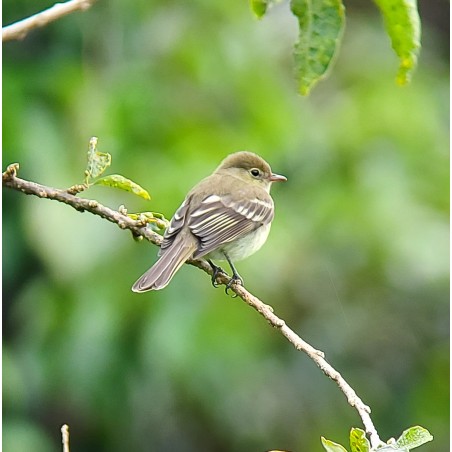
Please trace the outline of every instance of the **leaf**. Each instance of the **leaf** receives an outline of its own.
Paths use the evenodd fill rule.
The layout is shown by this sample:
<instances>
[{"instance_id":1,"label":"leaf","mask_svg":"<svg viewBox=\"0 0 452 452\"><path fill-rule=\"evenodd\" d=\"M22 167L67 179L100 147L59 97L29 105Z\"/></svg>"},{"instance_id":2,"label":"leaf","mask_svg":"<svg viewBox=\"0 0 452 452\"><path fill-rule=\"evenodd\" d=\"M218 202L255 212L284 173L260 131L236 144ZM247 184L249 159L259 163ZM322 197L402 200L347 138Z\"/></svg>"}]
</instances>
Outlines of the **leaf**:
<instances>
[{"instance_id":1,"label":"leaf","mask_svg":"<svg viewBox=\"0 0 452 452\"><path fill-rule=\"evenodd\" d=\"M345 10L342 0L291 0L291 11L297 17L299 25L299 39L294 48L294 56L296 69L299 82L299 90L302 95L307 95L315 84L326 75L327 71L330 67L341 39L345 23Z\"/></svg>"},{"instance_id":2,"label":"leaf","mask_svg":"<svg viewBox=\"0 0 452 452\"><path fill-rule=\"evenodd\" d=\"M372 449L369 441L365 435L364 431L358 428L352 428L350 432L350 440L351 452L368 452Z\"/></svg>"},{"instance_id":3,"label":"leaf","mask_svg":"<svg viewBox=\"0 0 452 452\"><path fill-rule=\"evenodd\" d=\"M324 448L327 452L347 452L347 451L342 445L335 443L332 441L325 439L322 435L321 440L322 444Z\"/></svg>"},{"instance_id":4,"label":"leaf","mask_svg":"<svg viewBox=\"0 0 452 452\"><path fill-rule=\"evenodd\" d=\"M265 14L267 10L268 4L268 0L250 0L250 5L252 10L258 19L261 19Z\"/></svg>"},{"instance_id":5,"label":"leaf","mask_svg":"<svg viewBox=\"0 0 452 452\"><path fill-rule=\"evenodd\" d=\"M398 84L403 85L409 82L416 67L419 53L421 46L421 25L416 0L374 0L383 15L386 30L392 42L392 46L400 61L398 73L396 79Z\"/></svg>"},{"instance_id":6,"label":"leaf","mask_svg":"<svg viewBox=\"0 0 452 452\"><path fill-rule=\"evenodd\" d=\"M409 450L413 449L433 440L433 437L428 430L420 426L414 426L404 431L400 437L398 438L396 443L399 447L403 447Z\"/></svg>"},{"instance_id":7,"label":"leaf","mask_svg":"<svg viewBox=\"0 0 452 452\"><path fill-rule=\"evenodd\" d=\"M121 175L114 174L116 175L109 175L95 181L94 184L108 186L121 189L127 191L131 192L147 200L151 199L149 193L145 190L139 185Z\"/></svg>"},{"instance_id":8,"label":"leaf","mask_svg":"<svg viewBox=\"0 0 452 452\"><path fill-rule=\"evenodd\" d=\"M87 166L85 172L85 182L88 186L90 178L95 178L101 175L105 170L111 163L111 155L108 153L102 153L97 150L98 137L91 137L89 144L88 157L88 161Z\"/></svg>"}]
</instances>

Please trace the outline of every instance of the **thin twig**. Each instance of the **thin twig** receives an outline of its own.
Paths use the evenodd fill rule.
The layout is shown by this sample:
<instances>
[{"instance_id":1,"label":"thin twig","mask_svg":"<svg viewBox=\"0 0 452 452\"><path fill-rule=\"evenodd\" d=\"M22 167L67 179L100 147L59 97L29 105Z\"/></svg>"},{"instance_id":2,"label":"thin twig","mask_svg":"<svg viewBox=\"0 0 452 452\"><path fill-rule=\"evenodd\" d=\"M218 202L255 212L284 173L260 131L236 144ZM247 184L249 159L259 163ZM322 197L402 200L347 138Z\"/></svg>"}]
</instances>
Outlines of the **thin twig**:
<instances>
[{"instance_id":1,"label":"thin twig","mask_svg":"<svg viewBox=\"0 0 452 452\"><path fill-rule=\"evenodd\" d=\"M374 426L370 416L371 410L358 396L354 390L334 368L326 361L324 353L316 349L306 342L289 327L286 322L275 314L273 308L263 302L239 284L232 284L231 289L234 293L266 319L270 325L279 330L284 337L298 350L302 351L310 357L326 376L335 382L346 397L349 404L356 409L361 418L367 434L374 449L383 444ZM67 191L44 186L39 184L21 179L17 177L18 163L9 166L3 174L3 185L16 190L43 198L52 199L69 205L80 211L88 211L112 222L117 224L120 228L131 230L134 235L141 236L156 245L160 245L162 239L160 235L143 226L142 222L132 219L93 200L83 199L68 193ZM190 259L187 263L201 269L210 275L212 274L212 269L205 259L194 260ZM219 273L216 282L225 285L229 283L230 279L226 274Z\"/></svg>"},{"instance_id":2,"label":"thin twig","mask_svg":"<svg viewBox=\"0 0 452 452\"><path fill-rule=\"evenodd\" d=\"M70 452L69 443L69 428L67 424L64 424L61 428L62 440L63 448L63 452Z\"/></svg>"},{"instance_id":3,"label":"thin twig","mask_svg":"<svg viewBox=\"0 0 452 452\"><path fill-rule=\"evenodd\" d=\"M19 40L23 38L32 30L46 25L76 11L84 11L91 7L96 0L71 0L64 3L58 3L47 9L34 15L2 28L2 41Z\"/></svg>"},{"instance_id":4,"label":"thin twig","mask_svg":"<svg viewBox=\"0 0 452 452\"><path fill-rule=\"evenodd\" d=\"M162 239L160 235L143 226L143 222L139 220L134 220L124 214L104 206L96 201L79 197L72 194L65 190L57 189L21 179L16 176L19 166L18 164L13 164L8 166L7 170L2 175L3 185L9 187L27 194L58 201L69 205L81 212L88 211L118 225L122 229L129 229L137 236L142 236L156 245L160 245Z\"/></svg>"}]
</instances>

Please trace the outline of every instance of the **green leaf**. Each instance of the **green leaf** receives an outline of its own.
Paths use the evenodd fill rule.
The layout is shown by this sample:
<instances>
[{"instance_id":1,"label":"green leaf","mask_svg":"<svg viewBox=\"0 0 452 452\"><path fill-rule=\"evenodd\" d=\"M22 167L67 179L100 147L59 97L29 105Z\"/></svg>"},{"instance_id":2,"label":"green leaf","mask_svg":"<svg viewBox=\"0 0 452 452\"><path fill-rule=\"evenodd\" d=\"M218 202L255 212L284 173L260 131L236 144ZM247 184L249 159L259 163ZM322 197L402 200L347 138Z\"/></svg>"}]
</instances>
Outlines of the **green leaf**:
<instances>
[{"instance_id":1,"label":"green leaf","mask_svg":"<svg viewBox=\"0 0 452 452\"><path fill-rule=\"evenodd\" d=\"M299 25L299 39L294 48L294 56L296 69L299 82L299 90L302 95L307 95L315 84L326 74L332 63L342 36L345 23L345 10L342 0L291 0L291 11L297 18Z\"/></svg>"},{"instance_id":2,"label":"green leaf","mask_svg":"<svg viewBox=\"0 0 452 452\"><path fill-rule=\"evenodd\" d=\"M250 0L250 5L252 10L259 20L260 19L265 15L268 5L268 0Z\"/></svg>"},{"instance_id":3,"label":"green leaf","mask_svg":"<svg viewBox=\"0 0 452 452\"><path fill-rule=\"evenodd\" d=\"M350 440L351 452L368 452L372 449L369 441L365 435L364 431L358 428L352 428L350 432Z\"/></svg>"},{"instance_id":4,"label":"green leaf","mask_svg":"<svg viewBox=\"0 0 452 452\"><path fill-rule=\"evenodd\" d=\"M396 443L399 447L403 447L409 450L413 449L433 440L433 437L428 430L420 426L414 426L404 431L398 439Z\"/></svg>"},{"instance_id":5,"label":"green leaf","mask_svg":"<svg viewBox=\"0 0 452 452\"><path fill-rule=\"evenodd\" d=\"M151 199L149 193L145 190L139 185L121 175L109 175L97 180L93 184L108 186L118 188L127 191L131 192L147 200Z\"/></svg>"},{"instance_id":6,"label":"green leaf","mask_svg":"<svg viewBox=\"0 0 452 452\"><path fill-rule=\"evenodd\" d=\"M97 150L98 137L91 137L89 144L88 157L88 161L87 166L85 172L85 182L88 186L90 178L95 178L101 175L105 170L111 163L111 155L108 153L102 153Z\"/></svg>"},{"instance_id":7,"label":"green leaf","mask_svg":"<svg viewBox=\"0 0 452 452\"><path fill-rule=\"evenodd\" d=\"M392 47L399 58L399 68L396 80L398 84L403 85L409 82L417 64L418 55L421 47L421 25L416 0L374 0L381 11L384 19L386 29L392 43Z\"/></svg>"},{"instance_id":8,"label":"green leaf","mask_svg":"<svg viewBox=\"0 0 452 452\"><path fill-rule=\"evenodd\" d=\"M321 439L322 444L324 448L327 452L347 452L347 451L342 445L338 444L326 439L322 436Z\"/></svg>"}]
</instances>

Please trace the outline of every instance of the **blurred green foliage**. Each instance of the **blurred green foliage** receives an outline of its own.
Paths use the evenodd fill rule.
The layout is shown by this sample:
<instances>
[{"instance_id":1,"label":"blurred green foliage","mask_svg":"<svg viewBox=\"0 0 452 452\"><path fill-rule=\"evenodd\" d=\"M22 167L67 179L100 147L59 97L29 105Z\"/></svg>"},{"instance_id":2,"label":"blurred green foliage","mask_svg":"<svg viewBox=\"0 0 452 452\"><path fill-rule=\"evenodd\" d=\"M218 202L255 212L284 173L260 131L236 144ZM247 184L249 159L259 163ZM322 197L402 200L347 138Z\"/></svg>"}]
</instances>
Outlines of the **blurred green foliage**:
<instances>
[{"instance_id":1,"label":"blurred green foliage","mask_svg":"<svg viewBox=\"0 0 452 452\"><path fill-rule=\"evenodd\" d=\"M382 438L396 437L407 427L418 424L428 429L436 439L422 450L445 451L449 448L448 183L449 71L434 27L424 23L424 45L417 72L410 86L399 88L392 77L397 64L376 9L350 10L343 45L331 76L306 99L297 95L291 53L297 26L287 8L275 6L261 22L254 19L247 2L100 1L86 13L74 14L32 33L23 41L3 45L3 165L20 162L20 176L55 187L68 187L82 179L88 139L98 135L104 152L112 153L115 171L125 174L151 193L151 202L120 191L93 186L85 195L115 208L124 203L130 212L153 210L170 217L192 185L213 170L226 154L243 149L259 153L290 181L273 189L277 215L268 242L260 252L237 266L250 290L269 304L305 339L322 350L373 411L373 419ZM346 445L350 426L360 426L358 417L335 385L246 305L211 287L208 276L191 267L182 268L165 291L138 295L131 292L131 285L154 260L158 250L146 242L136 243L130 234L90 214L81 215L67 206L3 190L3 451L60 451L60 426L69 423L73 451L240 451L282 449L297 451L321 451L320 435ZM50 6L41 1L4 1L4 23L10 23Z\"/></svg>"}]
</instances>

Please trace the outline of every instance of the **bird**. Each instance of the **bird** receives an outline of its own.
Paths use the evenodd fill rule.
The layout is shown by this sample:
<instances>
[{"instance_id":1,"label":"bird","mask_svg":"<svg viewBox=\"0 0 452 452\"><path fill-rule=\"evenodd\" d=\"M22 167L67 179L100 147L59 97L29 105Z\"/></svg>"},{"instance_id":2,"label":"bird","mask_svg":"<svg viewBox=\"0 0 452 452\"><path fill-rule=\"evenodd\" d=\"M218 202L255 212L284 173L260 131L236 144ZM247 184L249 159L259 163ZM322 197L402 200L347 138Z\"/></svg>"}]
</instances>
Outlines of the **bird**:
<instances>
[{"instance_id":1,"label":"bird","mask_svg":"<svg viewBox=\"0 0 452 452\"><path fill-rule=\"evenodd\" d=\"M270 165L259 155L245 150L228 155L210 176L206 177L191 189L173 216L164 234L156 263L139 278L132 287L132 292L143 292L165 288L182 265L189 259L206 258L212 269L212 284L217 287L216 278L220 272L225 273L223 269L215 264L213 260L227 261L232 271L232 277L226 286L226 294L234 282L243 285L243 280L233 263L242 260L259 250L267 239L274 216L274 203L270 193L270 188L273 182L286 181L286 177L272 172Z\"/></svg>"}]
</instances>

